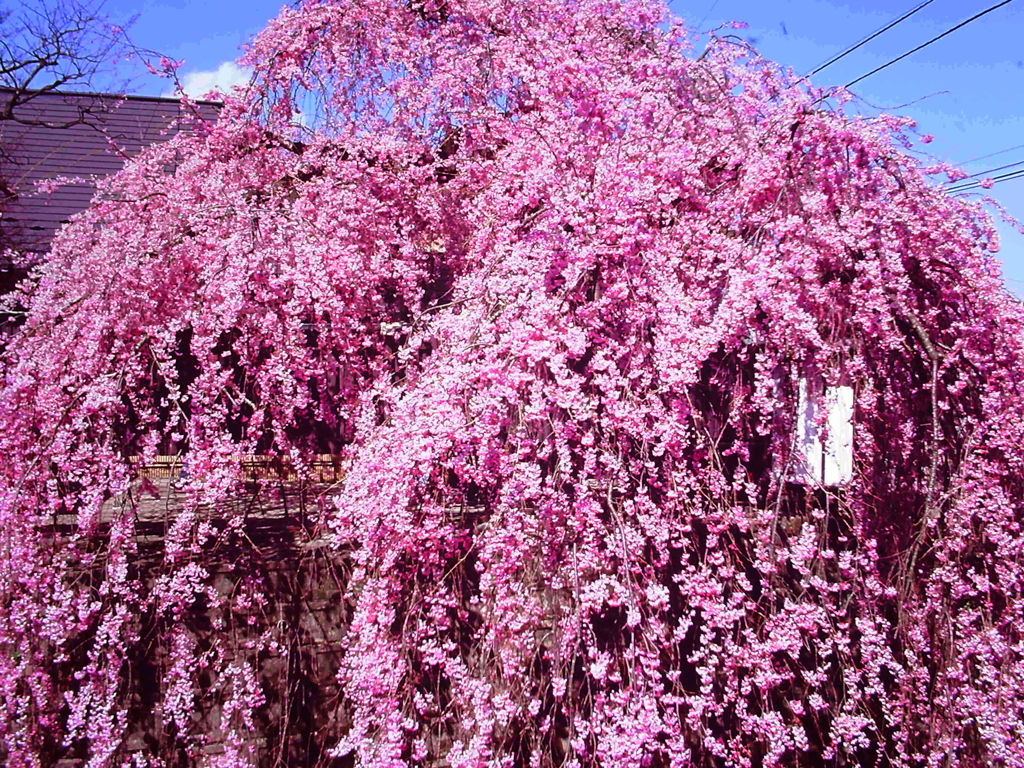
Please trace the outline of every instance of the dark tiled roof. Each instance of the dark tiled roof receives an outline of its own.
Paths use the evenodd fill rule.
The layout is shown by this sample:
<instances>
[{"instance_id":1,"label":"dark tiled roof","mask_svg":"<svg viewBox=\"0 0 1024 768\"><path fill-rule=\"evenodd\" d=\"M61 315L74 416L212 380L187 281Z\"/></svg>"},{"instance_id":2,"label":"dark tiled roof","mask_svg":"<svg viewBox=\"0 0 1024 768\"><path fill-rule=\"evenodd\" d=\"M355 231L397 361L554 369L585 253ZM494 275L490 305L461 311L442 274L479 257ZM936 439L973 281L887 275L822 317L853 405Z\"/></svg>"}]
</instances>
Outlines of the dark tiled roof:
<instances>
[{"instance_id":1,"label":"dark tiled roof","mask_svg":"<svg viewBox=\"0 0 1024 768\"><path fill-rule=\"evenodd\" d=\"M18 194L17 198L4 204L0 221L0 242L13 243L25 251L44 252L59 227L73 215L87 208L95 190L92 182L61 186L50 194L38 194L36 186L38 182L62 176L89 179L106 176L120 169L125 161L111 146L111 140L133 157L146 146L169 139L171 123L183 115L178 99L86 93L55 92L40 95L18 108L16 114L20 120L37 124L8 121L0 122L0 198L9 189ZM220 105L215 102L197 102L200 113L206 119L214 120ZM10 90L0 89L0 103L10 97Z\"/></svg>"}]
</instances>

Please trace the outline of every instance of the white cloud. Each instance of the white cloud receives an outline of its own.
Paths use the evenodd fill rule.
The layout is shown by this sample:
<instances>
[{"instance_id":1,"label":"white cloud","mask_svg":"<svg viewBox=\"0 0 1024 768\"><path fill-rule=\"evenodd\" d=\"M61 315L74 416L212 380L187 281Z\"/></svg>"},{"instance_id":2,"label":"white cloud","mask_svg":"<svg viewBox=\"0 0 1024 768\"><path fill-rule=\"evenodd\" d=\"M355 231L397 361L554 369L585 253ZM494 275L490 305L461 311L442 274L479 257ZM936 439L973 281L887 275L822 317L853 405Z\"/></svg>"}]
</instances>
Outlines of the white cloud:
<instances>
[{"instance_id":1,"label":"white cloud","mask_svg":"<svg viewBox=\"0 0 1024 768\"><path fill-rule=\"evenodd\" d=\"M252 73L250 69L241 67L232 61L221 63L215 70L189 72L181 77L181 90L190 97L196 99L201 99L212 91L219 91L229 95L235 87L245 87L249 82Z\"/></svg>"}]
</instances>

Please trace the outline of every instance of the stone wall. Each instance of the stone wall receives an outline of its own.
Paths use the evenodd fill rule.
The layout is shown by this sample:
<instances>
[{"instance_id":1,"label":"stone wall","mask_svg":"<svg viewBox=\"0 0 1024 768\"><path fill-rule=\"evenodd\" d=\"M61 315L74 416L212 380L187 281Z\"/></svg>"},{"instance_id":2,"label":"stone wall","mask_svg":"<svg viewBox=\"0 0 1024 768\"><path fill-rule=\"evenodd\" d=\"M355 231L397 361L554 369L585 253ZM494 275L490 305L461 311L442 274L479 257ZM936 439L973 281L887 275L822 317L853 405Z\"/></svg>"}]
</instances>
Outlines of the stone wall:
<instances>
[{"instance_id":1,"label":"stone wall","mask_svg":"<svg viewBox=\"0 0 1024 768\"><path fill-rule=\"evenodd\" d=\"M210 574L215 597L198 599L173 622L150 604L136 619L140 639L125 670L129 723L125 757L167 766L214 765L226 748L222 714L232 683L199 663L191 681L195 702L192 722L178 729L162 711L172 682L168 679L169 629L173 624L183 627L200 658L215 650L221 665L236 662L257 669L257 678L267 702L252 713L253 727L242 735L240 746L259 766L308 766L345 764L326 755L348 727L336 679L349 612L343 597L350 567L345 554L327 546L317 525L318 511L331 495L331 469L323 468L316 483L300 483L292 477L272 481L265 469L257 467L248 488L230 503L200 512L205 521L220 528L230 525L238 532L204 550L202 565ZM147 596L159 578L173 570L164 553L164 534L184 503L179 468L164 463L143 471L136 525L137 552L131 566ZM53 763L64 768L85 765L86 744L56 749ZM249 606L236 599L240 591L254 582L266 600ZM74 531L71 517L57 520L51 529L58 539ZM91 546L103 547L104 526Z\"/></svg>"}]
</instances>

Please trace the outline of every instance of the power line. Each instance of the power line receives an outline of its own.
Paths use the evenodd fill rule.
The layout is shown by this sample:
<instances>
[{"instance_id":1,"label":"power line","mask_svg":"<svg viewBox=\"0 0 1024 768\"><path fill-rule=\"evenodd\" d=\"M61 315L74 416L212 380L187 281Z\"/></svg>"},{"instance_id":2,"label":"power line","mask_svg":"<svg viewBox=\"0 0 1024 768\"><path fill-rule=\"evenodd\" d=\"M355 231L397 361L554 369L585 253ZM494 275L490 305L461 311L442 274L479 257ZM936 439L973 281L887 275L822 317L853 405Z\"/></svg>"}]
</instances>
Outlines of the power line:
<instances>
[{"instance_id":1,"label":"power line","mask_svg":"<svg viewBox=\"0 0 1024 768\"><path fill-rule=\"evenodd\" d=\"M947 183L952 184L958 184L977 177L985 177L995 172L1018 166L1024 165L1024 160L1012 163L976 173Z\"/></svg>"},{"instance_id":2,"label":"power line","mask_svg":"<svg viewBox=\"0 0 1024 768\"><path fill-rule=\"evenodd\" d=\"M932 44L976 20L1014 1L1012 0L1001 0L1003 1L984 10L926 42L899 56L846 84L845 88L849 88L863 80L879 72L913 54Z\"/></svg>"},{"instance_id":3,"label":"power line","mask_svg":"<svg viewBox=\"0 0 1024 768\"><path fill-rule=\"evenodd\" d=\"M987 180L992 182L993 184L1024 177L1024 168L1010 173L1000 175ZM981 182L986 180L975 182L970 182L964 185L947 190L951 194L955 194L987 186Z\"/></svg>"},{"instance_id":4,"label":"power line","mask_svg":"<svg viewBox=\"0 0 1024 768\"><path fill-rule=\"evenodd\" d=\"M1019 178L1024 178L1024 169L993 177L990 181L994 184L1003 182ZM953 193L958 193L986 186L980 182L976 182L967 185L949 190Z\"/></svg>"},{"instance_id":5,"label":"power line","mask_svg":"<svg viewBox=\"0 0 1024 768\"><path fill-rule=\"evenodd\" d=\"M926 0L900 17L889 23L863 39L843 51L819 66L809 73L806 77L810 77L815 75L848 55L915 14L930 4L935 0Z\"/></svg>"},{"instance_id":6,"label":"power line","mask_svg":"<svg viewBox=\"0 0 1024 768\"><path fill-rule=\"evenodd\" d=\"M718 4L719 0L714 0L714 1L705 13L700 22L698 23L697 28L699 30Z\"/></svg>"},{"instance_id":7,"label":"power line","mask_svg":"<svg viewBox=\"0 0 1024 768\"><path fill-rule=\"evenodd\" d=\"M1016 150L1024 148L1024 144L1023 144L997 151L983 156L972 158L972 159L956 163L958 165L967 165L987 159Z\"/></svg>"},{"instance_id":8,"label":"power line","mask_svg":"<svg viewBox=\"0 0 1024 768\"><path fill-rule=\"evenodd\" d=\"M994 184L1003 182L1019 178L1024 178L1024 169L1020 170L994 177L990 181ZM952 190L953 192L957 193L986 186L979 182L971 186L969 186Z\"/></svg>"}]
</instances>

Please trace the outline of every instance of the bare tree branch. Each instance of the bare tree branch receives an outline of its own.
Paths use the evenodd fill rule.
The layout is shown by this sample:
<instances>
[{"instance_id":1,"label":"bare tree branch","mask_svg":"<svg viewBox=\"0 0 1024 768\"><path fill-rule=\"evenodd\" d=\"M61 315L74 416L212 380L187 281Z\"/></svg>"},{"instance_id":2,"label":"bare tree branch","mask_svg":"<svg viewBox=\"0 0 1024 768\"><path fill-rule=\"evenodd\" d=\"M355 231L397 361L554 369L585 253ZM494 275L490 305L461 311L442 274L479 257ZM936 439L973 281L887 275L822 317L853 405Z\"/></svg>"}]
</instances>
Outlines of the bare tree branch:
<instances>
[{"instance_id":1,"label":"bare tree branch","mask_svg":"<svg viewBox=\"0 0 1024 768\"><path fill-rule=\"evenodd\" d=\"M139 48L132 43L125 30L135 19L130 19L123 25L114 25L105 14L103 0L0 0L0 121L11 121L34 125L50 124L26 113L21 108L40 95L59 90L92 90L118 93L124 91L128 81L117 80L118 64L133 57L145 60L160 57L157 53ZM76 120L49 127L60 128L88 121L87 114L81 114Z\"/></svg>"}]
</instances>

